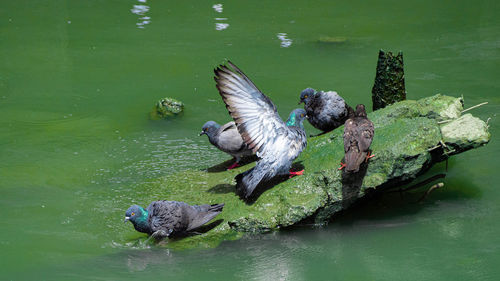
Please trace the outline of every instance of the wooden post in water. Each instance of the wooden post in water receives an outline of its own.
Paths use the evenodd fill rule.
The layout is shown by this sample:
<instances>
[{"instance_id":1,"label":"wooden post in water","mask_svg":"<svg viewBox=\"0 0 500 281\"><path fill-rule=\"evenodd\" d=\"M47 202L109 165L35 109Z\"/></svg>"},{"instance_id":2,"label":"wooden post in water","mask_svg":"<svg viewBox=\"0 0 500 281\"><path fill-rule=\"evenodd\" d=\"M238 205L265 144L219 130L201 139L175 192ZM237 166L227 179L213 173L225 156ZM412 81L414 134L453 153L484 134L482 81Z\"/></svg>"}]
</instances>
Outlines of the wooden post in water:
<instances>
[{"instance_id":1,"label":"wooden post in water","mask_svg":"<svg viewBox=\"0 0 500 281\"><path fill-rule=\"evenodd\" d=\"M404 79L403 56L401 50L396 57L390 52L385 52L380 49L378 60L374 85L372 89L372 96L373 110L375 110L386 107L386 106L406 99L406 95Z\"/></svg>"}]
</instances>

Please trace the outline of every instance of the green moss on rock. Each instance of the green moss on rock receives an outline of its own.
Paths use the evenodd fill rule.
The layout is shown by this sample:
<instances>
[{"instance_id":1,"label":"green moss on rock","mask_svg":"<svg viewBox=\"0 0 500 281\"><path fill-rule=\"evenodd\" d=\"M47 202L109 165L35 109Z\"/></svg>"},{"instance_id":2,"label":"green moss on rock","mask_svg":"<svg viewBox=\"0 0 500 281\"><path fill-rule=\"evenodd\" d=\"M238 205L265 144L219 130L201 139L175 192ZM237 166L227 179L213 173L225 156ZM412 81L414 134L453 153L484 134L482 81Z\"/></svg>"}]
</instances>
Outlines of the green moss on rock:
<instances>
[{"instance_id":1,"label":"green moss on rock","mask_svg":"<svg viewBox=\"0 0 500 281\"><path fill-rule=\"evenodd\" d=\"M166 98L160 99L156 104L150 114L151 118L151 119L156 120L165 118L178 115L183 112L184 106L182 102L172 98Z\"/></svg>"},{"instance_id":2,"label":"green moss on rock","mask_svg":"<svg viewBox=\"0 0 500 281\"><path fill-rule=\"evenodd\" d=\"M470 114L465 114L459 118L444 124L441 128L442 133L445 144L453 147L460 151L467 149L478 147L489 141L490 137L486 123Z\"/></svg>"},{"instance_id":3,"label":"green moss on rock","mask_svg":"<svg viewBox=\"0 0 500 281\"><path fill-rule=\"evenodd\" d=\"M168 247L177 248L212 247L225 240L239 239L243 232L266 232L293 225L306 219L319 223L327 222L335 213L347 208L370 191L413 179L428 169L438 160L443 160L453 153L457 153L486 144L490 137L486 123L468 114L460 117L463 102L461 98L438 95L417 101L405 100L369 114L369 118L374 122L375 134L371 148L375 156L364 167L364 175L359 181L350 179L337 169L344 155L343 144L343 126L331 132L308 140L308 146L297 160L305 167L304 175L284 181L263 192L252 205L245 203L235 194L234 177L239 173L251 168L252 164L225 172L211 173L207 171L189 170L158 179L155 183L147 183L143 185L144 191L162 199L185 201L190 204L211 203L226 203L224 210L217 218L224 221L206 233L167 243ZM452 153L444 149L435 149L442 142L454 149ZM452 122L442 125L437 122L452 118Z\"/></svg>"}]
</instances>

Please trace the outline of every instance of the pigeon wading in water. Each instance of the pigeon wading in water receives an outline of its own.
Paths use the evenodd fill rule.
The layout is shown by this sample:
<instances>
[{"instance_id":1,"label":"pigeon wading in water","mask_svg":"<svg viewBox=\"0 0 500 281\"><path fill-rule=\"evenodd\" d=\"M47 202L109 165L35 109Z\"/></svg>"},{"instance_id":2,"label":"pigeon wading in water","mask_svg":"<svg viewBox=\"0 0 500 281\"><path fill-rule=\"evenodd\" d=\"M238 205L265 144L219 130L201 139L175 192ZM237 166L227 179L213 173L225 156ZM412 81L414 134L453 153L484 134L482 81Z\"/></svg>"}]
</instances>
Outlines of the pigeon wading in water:
<instances>
[{"instance_id":1,"label":"pigeon wading in water","mask_svg":"<svg viewBox=\"0 0 500 281\"><path fill-rule=\"evenodd\" d=\"M310 87L301 92L299 104L304 102L304 108L307 114L309 123L314 127L325 132L330 131L344 124L348 117L348 111L351 107L345 103L344 99L335 92L333 91L324 92L322 91L318 92Z\"/></svg>"},{"instance_id":2,"label":"pigeon wading in water","mask_svg":"<svg viewBox=\"0 0 500 281\"><path fill-rule=\"evenodd\" d=\"M192 232L214 218L222 211L224 204L204 205L189 205L183 202L173 201L154 201L145 209L137 205L133 205L126 211L125 218L125 222L130 221L137 231L148 234L157 239L174 236L181 234L186 234Z\"/></svg>"},{"instance_id":3,"label":"pigeon wading in water","mask_svg":"<svg viewBox=\"0 0 500 281\"><path fill-rule=\"evenodd\" d=\"M229 154L235 158L235 163L228 167L228 170L237 167L241 157L253 155L252 150L248 149L247 145L243 140L236 126L235 122L231 121L222 126L217 123L213 121L208 121L203 125L201 135L207 135L210 143L216 147L220 150Z\"/></svg>"},{"instance_id":4,"label":"pigeon wading in water","mask_svg":"<svg viewBox=\"0 0 500 281\"><path fill-rule=\"evenodd\" d=\"M343 169L345 166L346 172L357 172L361 164L374 156L370 154L369 148L373 139L374 133L374 127L372 122L367 117L364 105L360 104L356 106L356 110L355 114L351 108L350 111L350 118L345 123L343 141L344 139L345 161L347 163L341 163L342 166L338 169Z\"/></svg>"},{"instance_id":5,"label":"pigeon wading in water","mask_svg":"<svg viewBox=\"0 0 500 281\"><path fill-rule=\"evenodd\" d=\"M275 106L269 98L263 94L245 74L232 63L228 62L229 67L221 64L215 71L215 79L217 88L244 141L260 159L254 168L236 176L238 190L242 190L245 198L249 197L260 182L269 180L278 175L301 175L304 171L294 172L290 171L292 163L306 146L307 142L303 124L306 114L303 109L296 109L292 111L286 123L279 116Z\"/></svg>"}]
</instances>

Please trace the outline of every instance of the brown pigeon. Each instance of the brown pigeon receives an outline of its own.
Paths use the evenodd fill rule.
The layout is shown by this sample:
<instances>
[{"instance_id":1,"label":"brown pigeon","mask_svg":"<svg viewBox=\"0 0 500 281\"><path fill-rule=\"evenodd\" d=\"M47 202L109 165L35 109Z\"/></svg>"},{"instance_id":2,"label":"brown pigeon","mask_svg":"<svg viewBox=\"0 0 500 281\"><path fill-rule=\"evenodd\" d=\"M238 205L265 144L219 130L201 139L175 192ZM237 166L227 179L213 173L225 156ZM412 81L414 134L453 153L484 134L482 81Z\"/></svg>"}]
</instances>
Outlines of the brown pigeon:
<instances>
[{"instance_id":1,"label":"brown pigeon","mask_svg":"<svg viewBox=\"0 0 500 281\"><path fill-rule=\"evenodd\" d=\"M369 148L372 142L374 134L374 127L372 122L367 117L365 108L363 104L356 105L356 113L351 109L349 113L350 117L345 123L343 140L344 139L345 162L340 169L345 167L347 172L353 173L354 172L358 172L359 168L363 161L366 161L375 155L370 155Z\"/></svg>"}]
</instances>

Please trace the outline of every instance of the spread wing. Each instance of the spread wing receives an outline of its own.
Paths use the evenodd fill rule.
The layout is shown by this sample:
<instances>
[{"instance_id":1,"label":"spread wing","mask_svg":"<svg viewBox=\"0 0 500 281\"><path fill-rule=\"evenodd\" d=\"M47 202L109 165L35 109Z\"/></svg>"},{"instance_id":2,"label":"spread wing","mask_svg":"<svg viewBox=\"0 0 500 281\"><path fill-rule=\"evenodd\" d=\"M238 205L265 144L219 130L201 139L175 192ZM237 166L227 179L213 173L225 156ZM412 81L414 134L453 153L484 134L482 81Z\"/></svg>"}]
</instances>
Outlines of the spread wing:
<instances>
[{"instance_id":1,"label":"spread wing","mask_svg":"<svg viewBox=\"0 0 500 281\"><path fill-rule=\"evenodd\" d=\"M231 121L232 122L229 122L225 124L219 129L221 133L222 132L226 132L225 131L233 129L233 128L236 129L236 125L235 122Z\"/></svg>"},{"instance_id":2,"label":"spread wing","mask_svg":"<svg viewBox=\"0 0 500 281\"><path fill-rule=\"evenodd\" d=\"M228 62L229 67L221 64L215 71L215 76L216 86L229 112L236 124L239 132L244 141L253 152L262 157L270 153L274 150L274 144L280 141L283 131L289 130L278 114L275 106L269 98L263 94L245 74L232 63Z\"/></svg>"}]
</instances>

